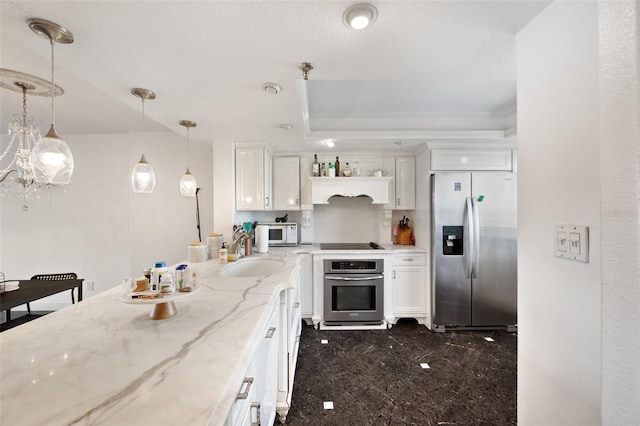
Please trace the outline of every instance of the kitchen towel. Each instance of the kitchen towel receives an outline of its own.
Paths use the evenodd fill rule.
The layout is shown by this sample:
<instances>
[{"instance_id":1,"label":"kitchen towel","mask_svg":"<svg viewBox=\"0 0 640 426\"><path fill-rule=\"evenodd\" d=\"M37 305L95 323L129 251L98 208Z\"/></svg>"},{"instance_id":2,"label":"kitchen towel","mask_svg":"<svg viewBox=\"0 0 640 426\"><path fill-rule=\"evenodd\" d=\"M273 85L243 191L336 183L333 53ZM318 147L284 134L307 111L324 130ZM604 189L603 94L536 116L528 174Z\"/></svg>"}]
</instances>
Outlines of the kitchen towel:
<instances>
[{"instance_id":1,"label":"kitchen towel","mask_svg":"<svg viewBox=\"0 0 640 426\"><path fill-rule=\"evenodd\" d=\"M256 252L261 253L268 253L268 245L269 229L268 225L258 225L255 230L256 240Z\"/></svg>"}]
</instances>

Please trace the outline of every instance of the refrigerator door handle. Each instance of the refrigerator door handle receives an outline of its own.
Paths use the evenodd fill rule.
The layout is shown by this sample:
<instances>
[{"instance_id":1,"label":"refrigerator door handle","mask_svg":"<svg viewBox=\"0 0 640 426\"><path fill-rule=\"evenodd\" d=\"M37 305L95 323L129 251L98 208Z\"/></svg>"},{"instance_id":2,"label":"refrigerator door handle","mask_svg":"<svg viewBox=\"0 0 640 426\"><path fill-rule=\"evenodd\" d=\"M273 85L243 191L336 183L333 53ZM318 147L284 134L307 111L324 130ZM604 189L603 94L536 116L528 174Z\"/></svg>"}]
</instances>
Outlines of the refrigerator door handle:
<instances>
[{"instance_id":1,"label":"refrigerator door handle","mask_svg":"<svg viewBox=\"0 0 640 426\"><path fill-rule=\"evenodd\" d=\"M466 197L466 205L463 224L467 231L469 236L468 241L467 249L465 255L465 271L467 279L473 277L473 263L475 256L474 250L475 248L474 240L475 242L474 225L474 213L472 201L471 197Z\"/></svg>"},{"instance_id":2,"label":"refrigerator door handle","mask_svg":"<svg viewBox=\"0 0 640 426\"><path fill-rule=\"evenodd\" d=\"M475 197L471 197L471 205L473 213L472 218L473 223L470 223L470 225L473 229L473 258L471 274L472 278L477 278L478 268L479 263L480 245L479 217L479 213L478 209L477 200Z\"/></svg>"}]
</instances>

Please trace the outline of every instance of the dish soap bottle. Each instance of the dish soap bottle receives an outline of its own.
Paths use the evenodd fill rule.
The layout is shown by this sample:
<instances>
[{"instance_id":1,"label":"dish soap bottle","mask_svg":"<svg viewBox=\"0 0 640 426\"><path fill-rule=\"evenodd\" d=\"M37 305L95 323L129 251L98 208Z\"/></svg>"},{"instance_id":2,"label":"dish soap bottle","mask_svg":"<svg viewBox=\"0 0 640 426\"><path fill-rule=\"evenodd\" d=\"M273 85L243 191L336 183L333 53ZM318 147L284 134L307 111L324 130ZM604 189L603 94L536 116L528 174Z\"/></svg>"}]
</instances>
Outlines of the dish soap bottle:
<instances>
[{"instance_id":1,"label":"dish soap bottle","mask_svg":"<svg viewBox=\"0 0 640 426\"><path fill-rule=\"evenodd\" d=\"M228 250L225 245L225 241L224 243L223 241L222 246L219 250L219 262L222 263L227 263L228 261L228 256L227 258L228 252Z\"/></svg>"}]
</instances>

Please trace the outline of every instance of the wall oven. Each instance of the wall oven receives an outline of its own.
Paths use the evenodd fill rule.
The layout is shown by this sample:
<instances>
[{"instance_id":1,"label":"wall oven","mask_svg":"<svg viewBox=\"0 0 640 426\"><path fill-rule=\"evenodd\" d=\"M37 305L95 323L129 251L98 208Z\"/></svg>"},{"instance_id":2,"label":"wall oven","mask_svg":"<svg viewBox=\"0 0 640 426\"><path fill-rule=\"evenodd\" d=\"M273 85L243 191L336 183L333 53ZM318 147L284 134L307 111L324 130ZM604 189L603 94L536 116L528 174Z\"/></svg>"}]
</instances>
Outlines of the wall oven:
<instances>
[{"instance_id":1,"label":"wall oven","mask_svg":"<svg viewBox=\"0 0 640 426\"><path fill-rule=\"evenodd\" d=\"M326 259L324 263L324 324L329 325L378 325L383 324L384 296L384 263L382 259L356 260Z\"/></svg>"}]
</instances>

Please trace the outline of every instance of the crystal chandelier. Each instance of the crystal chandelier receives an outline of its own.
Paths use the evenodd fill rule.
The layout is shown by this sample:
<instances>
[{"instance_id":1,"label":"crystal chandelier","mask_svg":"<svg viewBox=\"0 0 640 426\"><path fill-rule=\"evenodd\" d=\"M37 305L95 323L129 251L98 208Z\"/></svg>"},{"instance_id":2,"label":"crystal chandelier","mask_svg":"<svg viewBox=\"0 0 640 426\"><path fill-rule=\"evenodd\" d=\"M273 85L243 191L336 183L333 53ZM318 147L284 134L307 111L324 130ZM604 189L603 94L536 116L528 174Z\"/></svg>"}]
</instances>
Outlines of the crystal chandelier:
<instances>
[{"instance_id":1,"label":"crystal chandelier","mask_svg":"<svg viewBox=\"0 0 640 426\"><path fill-rule=\"evenodd\" d=\"M185 127L187 131L187 165L185 174L182 177L180 181L180 192L182 197L195 197L197 185L195 177L191 173L188 166L189 150L189 144L190 140L189 135L189 128L196 127L197 123L192 121L186 120L178 121L180 125Z\"/></svg>"},{"instance_id":2,"label":"crystal chandelier","mask_svg":"<svg viewBox=\"0 0 640 426\"><path fill-rule=\"evenodd\" d=\"M8 128L11 138L0 154L0 195L5 196L13 195L22 197L26 200L40 198L50 186L48 182L40 182L35 179L32 161L32 152L37 143L41 138L40 130L34 123L34 118L27 115L27 95L34 96L50 96L51 90L50 82L35 76L7 69L0 69L0 87L14 91L22 94L22 114L14 114ZM61 87L54 85L53 89L54 97L65 93ZM28 209L25 203L24 210Z\"/></svg>"}]
</instances>

